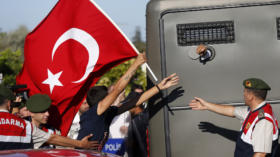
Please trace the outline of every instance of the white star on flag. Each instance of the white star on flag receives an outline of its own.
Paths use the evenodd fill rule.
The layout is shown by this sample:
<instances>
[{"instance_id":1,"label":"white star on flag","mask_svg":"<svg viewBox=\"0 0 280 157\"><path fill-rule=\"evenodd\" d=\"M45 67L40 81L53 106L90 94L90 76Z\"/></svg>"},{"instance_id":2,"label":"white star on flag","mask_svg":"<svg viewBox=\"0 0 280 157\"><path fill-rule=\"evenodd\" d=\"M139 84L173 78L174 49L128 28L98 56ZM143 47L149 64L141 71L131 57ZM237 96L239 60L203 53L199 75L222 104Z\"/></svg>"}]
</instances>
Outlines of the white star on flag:
<instances>
[{"instance_id":1,"label":"white star on flag","mask_svg":"<svg viewBox=\"0 0 280 157\"><path fill-rule=\"evenodd\" d=\"M63 71L62 71L58 73L54 74L48 69L48 77L45 81L41 82L44 84L48 84L50 88L50 91L51 95L54 87L55 86L63 86L61 82L60 83L59 78Z\"/></svg>"}]
</instances>

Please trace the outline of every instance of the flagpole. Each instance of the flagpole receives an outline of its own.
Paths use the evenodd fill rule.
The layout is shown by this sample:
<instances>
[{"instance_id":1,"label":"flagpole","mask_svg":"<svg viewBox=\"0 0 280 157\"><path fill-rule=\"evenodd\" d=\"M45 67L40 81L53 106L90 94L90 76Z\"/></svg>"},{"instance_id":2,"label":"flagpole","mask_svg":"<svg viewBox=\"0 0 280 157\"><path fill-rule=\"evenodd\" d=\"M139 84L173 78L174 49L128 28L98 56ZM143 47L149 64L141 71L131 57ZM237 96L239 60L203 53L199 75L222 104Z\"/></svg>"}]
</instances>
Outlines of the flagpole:
<instances>
[{"instance_id":1,"label":"flagpole","mask_svg":"<svg viewBox=\"0 0 280 157\"><path fill-rule=\"evenodd\" d=\"M93 3L94 6L97 7L98 10L105 16L109 19L109 20L117 29L124 37L132 47L137 54L139 54L139 52L136 48L127 37L115 23L105 12L101 9L97 3L92 0L88 0L92 3ZM143 64L145 65L152 76L155 82L159 81L158 80L154 73L153 72L150 67L147 63Z\"/></svg>"}]
</instances>

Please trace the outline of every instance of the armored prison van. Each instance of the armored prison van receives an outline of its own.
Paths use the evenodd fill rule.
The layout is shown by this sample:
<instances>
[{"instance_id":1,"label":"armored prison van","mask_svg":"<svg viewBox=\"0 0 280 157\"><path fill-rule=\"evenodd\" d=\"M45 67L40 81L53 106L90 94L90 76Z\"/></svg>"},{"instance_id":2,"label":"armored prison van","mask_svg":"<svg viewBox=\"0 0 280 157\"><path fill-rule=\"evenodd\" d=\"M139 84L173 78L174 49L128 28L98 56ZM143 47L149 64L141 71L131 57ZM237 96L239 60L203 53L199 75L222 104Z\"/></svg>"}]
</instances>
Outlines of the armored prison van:
<instances>
[{"instance_id":1,"label":"armored prison van","mask_svg":"<svg viewBox=\"0 0 280 157\"><path fill-rule=\"evenodd\" d=\"M156 76L161 79L170 74L176 72L180 77L180 85L184 91L184 95L169 103L170 108L175 114L171 115L167 107L156 114L150 121L150 153L151 157L199 157L207 156L216 157L224 157L233 156L235 147L235 138L241 126L240 120L225 117L206 111L192 111L188 106L189 101L194 97L198 96L214 103L225 103L233 105L243 105L243 92L242 81L247 78L254 77L263 79L273 88L268 94L268 102L272 104L276 117L280 120L280 32L280 1L266 0L151 0L147 6L147 33L147 51L148 63L154 71ZM195 55L196 48L200 44L208 45L207 53L200 57ZM174 88L164 92L165 96L169 94Z\"/></svg>"}]
</instances>

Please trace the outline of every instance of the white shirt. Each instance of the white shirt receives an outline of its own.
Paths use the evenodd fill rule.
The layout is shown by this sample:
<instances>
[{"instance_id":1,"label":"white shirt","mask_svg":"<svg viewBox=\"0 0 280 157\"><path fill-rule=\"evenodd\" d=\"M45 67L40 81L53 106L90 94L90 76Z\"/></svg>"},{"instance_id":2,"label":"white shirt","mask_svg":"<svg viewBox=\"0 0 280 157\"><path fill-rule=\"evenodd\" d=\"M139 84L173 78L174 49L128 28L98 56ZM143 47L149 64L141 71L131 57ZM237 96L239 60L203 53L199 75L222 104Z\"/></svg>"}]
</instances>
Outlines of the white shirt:
<instances>
[{"instance_id":1,"label":"white shirt","mask_svg":"<svg viewBox=\"0 0 280 157\"><path fill-rule=\"evenodd\" d=\"M33 127L32 134L32 138L34 146L34 149L37 149L46 142L47 142L51 135L51 134L49 131L48 133L40 129L34 125L32 125Z\"/></svg>"},{"instance_id":2,"label":"white shirt","mask_svg":"<svg viewBox=\"0 0 280 157\"><path fill-rule=\"evenodd\" d=\"M79 124L80 120L80 116L78 111L77 114L75 116L69 131L67 136L72 139L77 139L80 128L80 122Z\"/></svg>"},{"instance_id":3,"label":"white shirt","mask_svg":"<svg viewBox=\"0 0 280 157\"><path fill-rule=\"evenodd\" d=\"M110 127L109 130L110 128L109 134L109 138L124 138L128 135L126 134L128 133L124 134L120 131L120 129L122 126L126 126L128 128L131 118L130 112L128 111L125 112L117 116L115 116L111 123Z\"/></svg>"}]
</instances>

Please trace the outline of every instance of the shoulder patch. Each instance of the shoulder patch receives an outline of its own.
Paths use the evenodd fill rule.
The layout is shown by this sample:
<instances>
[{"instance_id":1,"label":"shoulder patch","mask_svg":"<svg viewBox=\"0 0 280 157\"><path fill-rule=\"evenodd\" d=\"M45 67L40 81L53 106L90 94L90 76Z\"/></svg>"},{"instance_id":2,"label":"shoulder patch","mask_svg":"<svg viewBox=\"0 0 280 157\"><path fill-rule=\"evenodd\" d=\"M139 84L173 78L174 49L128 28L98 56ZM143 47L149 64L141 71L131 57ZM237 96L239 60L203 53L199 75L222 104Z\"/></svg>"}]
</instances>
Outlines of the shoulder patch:
<instances>
[{"instance_id":1,"label":"shoulder patch","mask_svg":"<svg viewBox=\"0 0 280 157\"><path fill-rule=\"evenodd\" d=\"M261 119L265 118L264 114L264 110L262 109L260 109L258 113L258 118Z\"/></svg>"}]
</instances>

